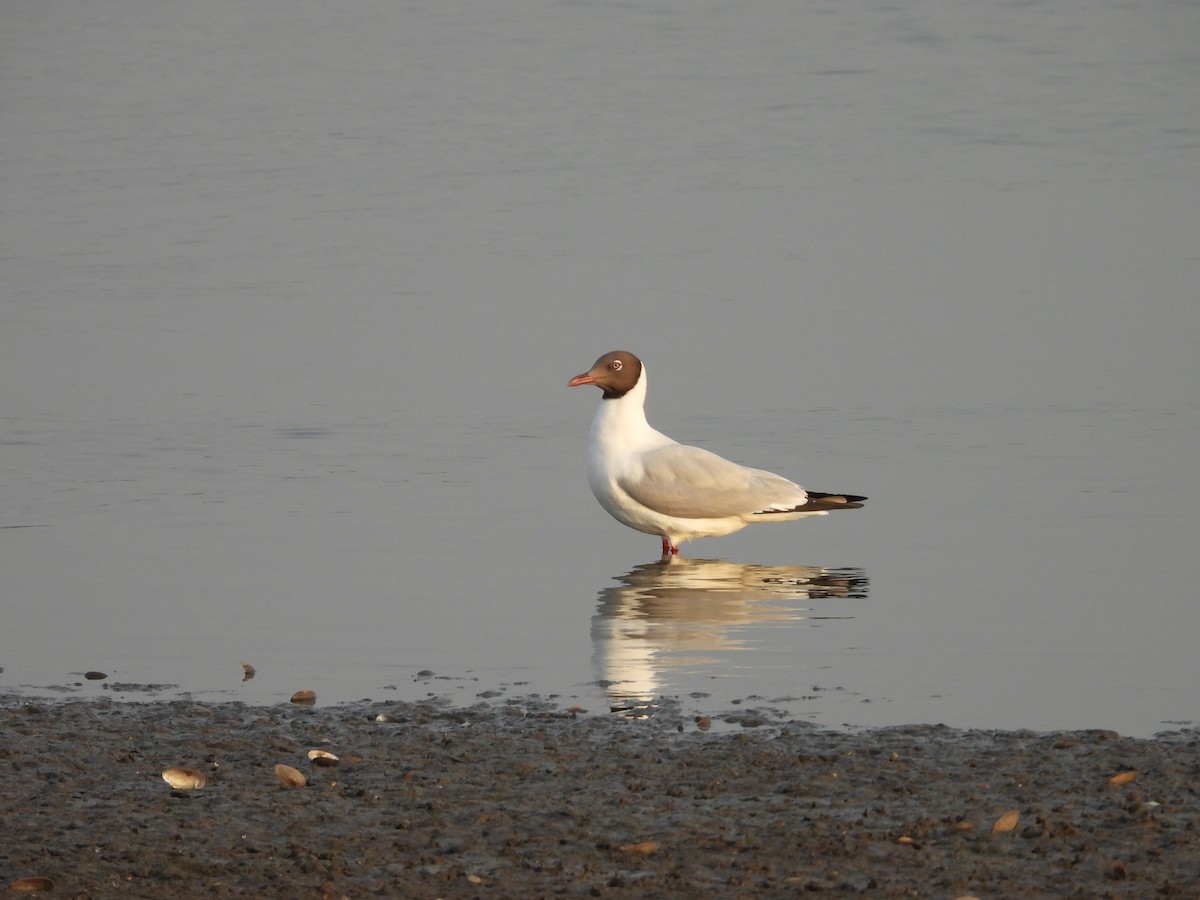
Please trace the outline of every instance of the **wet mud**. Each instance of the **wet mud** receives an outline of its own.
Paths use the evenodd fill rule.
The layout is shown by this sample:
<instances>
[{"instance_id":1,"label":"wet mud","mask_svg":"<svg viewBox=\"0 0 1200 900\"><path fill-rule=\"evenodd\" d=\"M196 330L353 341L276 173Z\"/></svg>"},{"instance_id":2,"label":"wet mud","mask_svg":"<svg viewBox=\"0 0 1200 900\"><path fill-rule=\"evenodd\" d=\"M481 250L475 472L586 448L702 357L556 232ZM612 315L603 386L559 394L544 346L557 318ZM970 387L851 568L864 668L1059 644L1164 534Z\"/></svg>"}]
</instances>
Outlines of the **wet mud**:
<instances>
[{"instance_id":1,"label":"wet mud","mask_svg":"<svg viewBox=\"0 0 1200 900\"><path fill-rule=\"evenodd\" d=\"M239 703L72 701L0 697L0 889L64 897L793 897L799 895L894 897L1195 897L1200 891L1200 733L1190 729L1140 741L1101 731L1052 733L961 731L930 725L846 733L797 724L704 731L665 705L651 718L580 714L535 701L458 709L443 702L251 707ZM170 767L193 768L206 776L202 789L176 790L161 775ZM274 771L279 763L302 771L308 785L286 788ZM338 755L337 766L314 767L306 753L316 748Z\"/></svg>"}]
</instances>

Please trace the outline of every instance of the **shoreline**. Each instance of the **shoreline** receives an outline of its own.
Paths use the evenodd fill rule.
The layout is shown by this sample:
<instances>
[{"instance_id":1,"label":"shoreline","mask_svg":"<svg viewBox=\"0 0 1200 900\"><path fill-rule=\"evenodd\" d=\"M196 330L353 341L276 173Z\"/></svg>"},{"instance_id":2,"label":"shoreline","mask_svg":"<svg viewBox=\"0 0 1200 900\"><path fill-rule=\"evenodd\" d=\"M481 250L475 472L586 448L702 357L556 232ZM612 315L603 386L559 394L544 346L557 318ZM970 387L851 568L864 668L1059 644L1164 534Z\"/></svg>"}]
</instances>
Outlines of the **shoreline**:
<instances>
[{"instance_id":1,"label":"shoreline","mask_svg":"<svg viewBox=\"0 0 1200 900\"><path fill-rule=\"evenodd\" d=\"M939 725L843 732L797 722L706 732L666 708L653 719L578 714L537 699L459 708L446 701L254 706L237 702L81 700L0 695L0 823L5 887L30 876L51 879L50 897L313 896L323 897L736 896L791 896L811 890L834 896L1193 896L1200 885L1200 732L1191 729L1138 740L1107 732L960 731ZM195 768L209 779L199 790L173 790L160 773L174 766ZM274 773L275 764L294 766L309 779L304 788L285 789ZM316 768L306 758L312 748L339 755L336 767ZM1013 810L1019 818L1010 830L992 829Z\"/></svg>"}]
</instances>

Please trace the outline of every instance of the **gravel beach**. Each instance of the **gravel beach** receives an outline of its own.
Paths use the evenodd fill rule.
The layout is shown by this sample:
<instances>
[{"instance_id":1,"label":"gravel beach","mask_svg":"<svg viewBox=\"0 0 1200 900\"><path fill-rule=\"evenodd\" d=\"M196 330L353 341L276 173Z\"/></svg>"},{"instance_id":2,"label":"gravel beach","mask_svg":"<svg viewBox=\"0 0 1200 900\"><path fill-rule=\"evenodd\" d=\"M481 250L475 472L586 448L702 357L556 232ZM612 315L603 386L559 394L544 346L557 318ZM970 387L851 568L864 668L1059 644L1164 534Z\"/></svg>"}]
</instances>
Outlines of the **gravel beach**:
<instances>
[{"instance_id":1,"label":"gravel beach","mask_svg":"<svg viewBox=\"0 0 1200 900\"><path fill-rule=\"evenodd\" d=\"M1191 729L1141 741L1102 731L1052 733L965 731L924 725L845 734L800 724L741 727L683 719L665 702L650 719L561 709L535 699L459 709L446 702L254 707L238 703L78 701L0 699L0 870L10 891L38 889L60 897L697 897L869 896L874 897L1131 897L1200 896L1200 734ZM170 766L196 769L208 783L194 791L172 788L161 775ZM274 771L277 764L293 766L308 778L305 787L285 788ZM310 764L308 750L325 749L340 757L332 768Z\"/></svg>"}]
</instances>

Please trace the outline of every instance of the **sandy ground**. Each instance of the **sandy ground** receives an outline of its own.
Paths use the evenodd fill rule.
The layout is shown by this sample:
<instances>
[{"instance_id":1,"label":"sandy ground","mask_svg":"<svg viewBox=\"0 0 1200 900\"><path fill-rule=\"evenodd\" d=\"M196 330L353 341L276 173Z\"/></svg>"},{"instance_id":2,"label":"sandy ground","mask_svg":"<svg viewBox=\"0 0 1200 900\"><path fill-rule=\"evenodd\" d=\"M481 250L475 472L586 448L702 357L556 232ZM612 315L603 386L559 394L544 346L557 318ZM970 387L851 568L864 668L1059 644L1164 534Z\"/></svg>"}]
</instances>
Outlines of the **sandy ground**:
<instances>
[{"instance_id":1,"label":"sandy ground","mask_svg":"<svg viewBox=\"0 0 1200 900\"><path fill-rule=\"evenodd\" d=\"M532 701L462 709L438 702L309 707L175 702L45 701L0 696L0 888L48 887L46 896L77 897L698 897L788 897L804 894L883 897L1200 897L1200 733L1188 730L1139 741L1100 731L1054 733L957 731L928 725L845 734L799 724L704 731L666 706L652 719L576 714ZM160 775L173 766L194 767L209 779L201 790L174 790ZM308 786L288 789L275 776L278 762L305 773ZM339 755L337 767L317 768L306 757L316 747ZM1006 812L1020 814L1011 831L992 830Z\"/></svg>"}]
</instances>

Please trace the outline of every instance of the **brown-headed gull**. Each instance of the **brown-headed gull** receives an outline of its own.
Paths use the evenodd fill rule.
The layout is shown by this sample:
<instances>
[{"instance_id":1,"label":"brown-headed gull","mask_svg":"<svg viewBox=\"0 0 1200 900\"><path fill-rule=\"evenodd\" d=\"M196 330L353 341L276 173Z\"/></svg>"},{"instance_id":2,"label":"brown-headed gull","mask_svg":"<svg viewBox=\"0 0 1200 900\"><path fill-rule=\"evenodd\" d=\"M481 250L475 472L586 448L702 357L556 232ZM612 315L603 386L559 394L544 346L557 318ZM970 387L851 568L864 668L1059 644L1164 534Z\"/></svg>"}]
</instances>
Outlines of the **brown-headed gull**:
<instances>
[{"instance_id":1,"label":"brown-headed gull","mask_svg":"<svg viewBox=\"0 0 1200 900\"><path fill-rule=\"evenodd\" d=\"M677 555L680 543L697 538L730 534L754 522L789 521L839 510L861 508L864 496L810 492L786 478L766 471L741 466L701 448L681 444L650 427L643 410L648 385L645 367L633 353L615 350L600 357L590 370L569 380L568 386L595 385L604 392L590 431L588 476L591 489L602 506L617 520L635 530L661 536L663 557Z\"/></svg>"}]
</instances>

